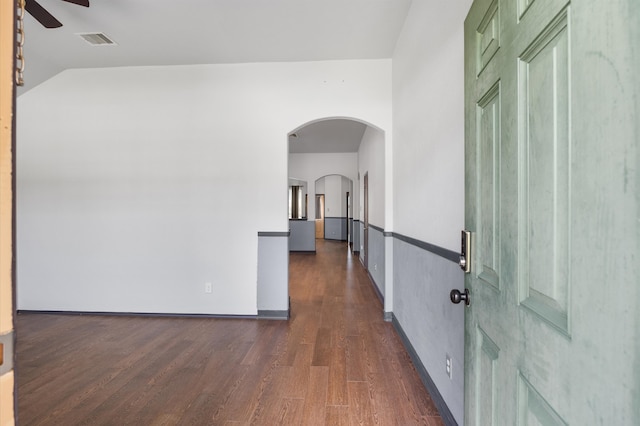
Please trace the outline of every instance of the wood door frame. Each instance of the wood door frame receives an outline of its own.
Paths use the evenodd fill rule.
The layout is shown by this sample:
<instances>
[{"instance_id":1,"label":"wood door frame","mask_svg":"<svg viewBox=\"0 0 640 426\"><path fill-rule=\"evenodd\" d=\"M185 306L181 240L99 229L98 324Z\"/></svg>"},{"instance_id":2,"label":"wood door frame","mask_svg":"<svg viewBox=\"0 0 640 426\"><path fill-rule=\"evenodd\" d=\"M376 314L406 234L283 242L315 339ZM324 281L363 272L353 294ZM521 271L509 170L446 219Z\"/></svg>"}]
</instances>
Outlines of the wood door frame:
<instances>
[{"instance_id":1,"label":"wood door frame","mask_svg":"<svg viewBox=\"0 0 640 426\"><path fill-rule=\"evenodd\" d=\"M363 189L364 201L363 205L364 215L364 228L362 256L363 264L368 271L368 251L369 229L369 223L368 188L369 184L368 180L368 172L365 172L363 179Z\"/></svg>"},{"instance_id":2,"label":"wood door frame","mask_svg":"<svg viewBox=\"0 0 640 426\"><path fill-rule=\"evenodd\" d=\"M350 248L352 248L352 240L351 236L352 230L352 224L350 220L350 200L351 198L350 191L346 191L346 224L347 242Z\"/></svg>"},{"instance_id":3,"label":"wood door frame","mask_svg":"<svg viewBox=\"0 0 640 426\"><path fill-rule=\"evenodd\" d=\"M315 194L315 239L324 239L325 237L325 194ZM322 229L320 238L318 235L319 234L318 230L319 224ZM318 208L320 204L322 211ZM317 218L320 214L320 219Z\"/></svg>"},{"instance_id":4,"label":"wood door frame","mask_svg":"<svg viewBox=\"0 0 640 426\"><path fill-rule=\"evenodd\" d=\"M16 87L14 73L16 62L16 1L7 1L0 4L0 61L0 140L0 212L0 286L0 346L2 362L0 369L2 380L0 384L0 424L14 424L17 411L17 384L14 367L15 327L16 274L15 261L16 206L15 199L16 186L15 137L16 113Z\"/></svg>"}]
</instances>

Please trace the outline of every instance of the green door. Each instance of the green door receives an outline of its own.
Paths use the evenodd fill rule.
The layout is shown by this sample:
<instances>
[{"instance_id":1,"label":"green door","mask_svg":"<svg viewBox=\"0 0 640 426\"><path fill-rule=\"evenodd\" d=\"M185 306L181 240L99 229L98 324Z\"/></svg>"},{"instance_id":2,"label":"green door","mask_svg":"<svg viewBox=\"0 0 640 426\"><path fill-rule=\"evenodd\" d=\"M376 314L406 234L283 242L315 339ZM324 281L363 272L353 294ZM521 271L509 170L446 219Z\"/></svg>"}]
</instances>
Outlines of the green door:
<instances>
[{"instance_id":1,"label":"green door","mask_svg":"<svg viewBox=\"0 0 640 426\"><path fill-rule=\"evenodd\" d=\"M472 233L471 268L465 279L471 302L465 316L465 423L469 425L631 425L640 423L640 219L639 210L640 54L640 0L475 0L465 22L466 208L465 226Z\"/></svg>"}]
</instances>

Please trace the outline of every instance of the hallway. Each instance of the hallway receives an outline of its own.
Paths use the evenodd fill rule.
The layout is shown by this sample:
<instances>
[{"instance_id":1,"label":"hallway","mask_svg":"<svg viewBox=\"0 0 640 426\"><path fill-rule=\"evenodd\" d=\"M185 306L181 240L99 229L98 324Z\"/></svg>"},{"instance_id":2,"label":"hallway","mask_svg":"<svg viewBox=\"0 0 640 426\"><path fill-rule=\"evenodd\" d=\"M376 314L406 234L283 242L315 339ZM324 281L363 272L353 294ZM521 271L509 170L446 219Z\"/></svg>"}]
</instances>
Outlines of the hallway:
<instances>
[{"instance_id":1,"label":"hallway","mask_svg":"<svg viewBox=\"0 0 640 426\"><path fill-rule=\"evenodd\" d=\"M292 253L290 257L291 320L287 321L232 319L20 314L17 319L17 348L19 419L20 425L240 425L350 425L442 425L434 404L422 384L391 324L383 321L382 307L359 260L349 253L345 242L317 240L317 254Z\"/></svg>"}]
</instances>

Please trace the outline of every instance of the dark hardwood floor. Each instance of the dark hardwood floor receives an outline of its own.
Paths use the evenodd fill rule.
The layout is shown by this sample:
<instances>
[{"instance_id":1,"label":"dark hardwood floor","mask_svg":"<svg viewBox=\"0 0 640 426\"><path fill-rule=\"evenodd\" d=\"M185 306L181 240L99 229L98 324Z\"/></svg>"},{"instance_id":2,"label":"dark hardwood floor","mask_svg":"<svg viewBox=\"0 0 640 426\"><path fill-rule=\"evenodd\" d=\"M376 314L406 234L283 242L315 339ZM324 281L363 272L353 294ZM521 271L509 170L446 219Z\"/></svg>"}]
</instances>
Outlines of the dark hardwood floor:
<instances>
[{"instance_id":1,"label":"dark hardwood floor","mask_svg":"<svg viewBox=\"0 0 640 426\"><path fill-rule=\"evenodd\" d=\"M318 240L317 254L292 254L290 264L290 289L292 317L289 321L236 319L135 317L19 314L17 320L18 425L324 425L441 425L442 421L391 324L383 321L382 307L359 260L348 253L346 243Z\"/></svg>"}]
</instances>

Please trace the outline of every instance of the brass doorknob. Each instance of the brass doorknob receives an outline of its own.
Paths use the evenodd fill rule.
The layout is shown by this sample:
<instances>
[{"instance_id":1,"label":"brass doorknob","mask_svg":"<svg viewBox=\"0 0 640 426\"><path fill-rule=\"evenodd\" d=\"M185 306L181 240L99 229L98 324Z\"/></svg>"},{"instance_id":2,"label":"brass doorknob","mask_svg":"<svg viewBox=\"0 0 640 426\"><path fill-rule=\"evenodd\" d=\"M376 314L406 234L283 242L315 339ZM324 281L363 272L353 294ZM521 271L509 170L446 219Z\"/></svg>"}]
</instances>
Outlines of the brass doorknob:
<instances>
[{"instance_id":1,"label":"brass doorknob","mask_svg":"<svg viewBox=\"0 0 640 426\"><path fill-rule=\"evenodd\" d=\"M470 290L466 289L462 292L456 289L452 290L451 289L450 296L451 302L455 304L458 304L464 301L466 306L470 306L470 298L469 291Z\"/></svg>"}]
</instances>

